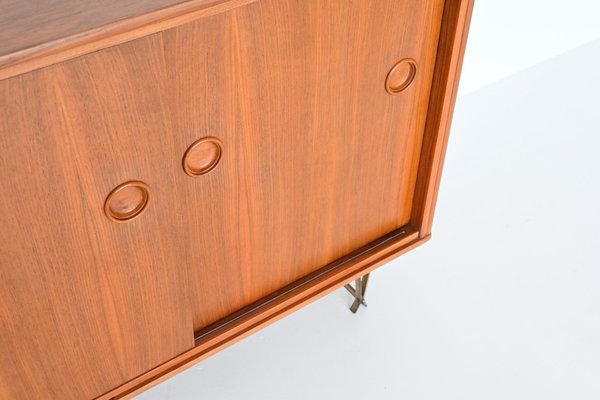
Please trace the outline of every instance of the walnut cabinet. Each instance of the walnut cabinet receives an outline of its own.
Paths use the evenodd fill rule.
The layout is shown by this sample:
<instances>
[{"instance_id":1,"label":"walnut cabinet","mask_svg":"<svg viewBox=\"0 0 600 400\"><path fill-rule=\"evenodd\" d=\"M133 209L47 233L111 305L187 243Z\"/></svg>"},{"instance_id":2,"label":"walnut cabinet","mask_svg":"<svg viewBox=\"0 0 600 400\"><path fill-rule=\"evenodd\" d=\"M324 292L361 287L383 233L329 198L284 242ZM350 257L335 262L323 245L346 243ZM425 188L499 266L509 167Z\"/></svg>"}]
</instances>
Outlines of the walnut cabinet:
<instances>
[{"instance_id":1,"label":"walnut cabinet","mask_svg":"<svg viewBox=\"0 0 600 400\"><path fill-rule=\"evenodd\" d=\"M472 0L55 0L0 1L0 399L127 399L428 240L451 120L472 5Z\"/></svg>"}]
</instances>

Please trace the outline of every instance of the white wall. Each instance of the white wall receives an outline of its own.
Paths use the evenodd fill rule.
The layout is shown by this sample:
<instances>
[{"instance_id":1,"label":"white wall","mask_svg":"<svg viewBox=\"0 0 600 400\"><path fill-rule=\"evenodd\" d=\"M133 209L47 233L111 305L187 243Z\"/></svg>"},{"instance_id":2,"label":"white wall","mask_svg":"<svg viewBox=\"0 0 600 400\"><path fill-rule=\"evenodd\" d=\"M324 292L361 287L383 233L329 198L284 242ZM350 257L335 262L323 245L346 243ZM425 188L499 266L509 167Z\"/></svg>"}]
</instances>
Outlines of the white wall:
<instances>
[{"instance_id":1,"label":"white wall","mask_svg":"<svg viewBox=\"0 0 600 400\"><path fill-rule=\"evenodd\" d=\"M600 37L600 0L476 0L459 95L467 94L495 81L508 76L591 41Z\"/></svg>"}]
</instances>

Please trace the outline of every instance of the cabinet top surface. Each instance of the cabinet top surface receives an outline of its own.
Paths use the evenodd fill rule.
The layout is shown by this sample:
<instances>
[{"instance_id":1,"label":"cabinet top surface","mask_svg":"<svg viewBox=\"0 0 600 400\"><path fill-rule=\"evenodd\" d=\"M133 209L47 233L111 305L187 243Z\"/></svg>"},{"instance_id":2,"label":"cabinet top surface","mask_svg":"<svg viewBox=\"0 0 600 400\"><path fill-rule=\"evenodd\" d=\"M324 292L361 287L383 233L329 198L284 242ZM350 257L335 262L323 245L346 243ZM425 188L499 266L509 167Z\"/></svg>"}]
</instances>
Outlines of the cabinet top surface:
<instances>
[{"instance_id":1,"label":"cabinet top surface","mask_svg":"<svg viewBox=\"0 0 600 400\"><path fill-rule=\"evenodd\" d=\"M185 0L0 0L0 28L0 57L45 43L59 39L153 11L176 4L185 2Z\"/></svg>"},{"instance_id":2,"label":"cabinet top surface","mask_svg":"<svg viewBox=\"0 0 600 400\"><path fill-rule=\"evenodd\" d=\"M107 34L107 28L137 20L138 23L144 23L159 15L164 18L192 8L207 7L224 3L226 0L0 0L0 68L5 65L37 53L41 50L48 50L92 35Z\"/></svg>"}]
</instances>

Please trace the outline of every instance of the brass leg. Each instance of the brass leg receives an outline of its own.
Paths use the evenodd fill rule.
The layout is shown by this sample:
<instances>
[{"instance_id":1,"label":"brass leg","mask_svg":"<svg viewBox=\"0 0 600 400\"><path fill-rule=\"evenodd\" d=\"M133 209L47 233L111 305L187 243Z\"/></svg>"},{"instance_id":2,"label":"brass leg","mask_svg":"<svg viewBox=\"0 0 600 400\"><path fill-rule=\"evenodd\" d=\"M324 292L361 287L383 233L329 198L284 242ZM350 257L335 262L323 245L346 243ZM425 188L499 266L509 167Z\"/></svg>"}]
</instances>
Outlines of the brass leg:
<instances>
[{"instance_id":1,"label":"brass leg","mask_svg":"<svg viewBox=\"0 0 600 400\"><path fill-rule=\"evenodd\" d=\"M345 288L351 293L355 300L350 309L352 313L356 313L360 306L362 305L366 307L367 305L365 300L365 296L369 278L370 274L367 274L355 280L355 287L353 287L349 284L345 285Z\"/></svg>"}]
</instances>

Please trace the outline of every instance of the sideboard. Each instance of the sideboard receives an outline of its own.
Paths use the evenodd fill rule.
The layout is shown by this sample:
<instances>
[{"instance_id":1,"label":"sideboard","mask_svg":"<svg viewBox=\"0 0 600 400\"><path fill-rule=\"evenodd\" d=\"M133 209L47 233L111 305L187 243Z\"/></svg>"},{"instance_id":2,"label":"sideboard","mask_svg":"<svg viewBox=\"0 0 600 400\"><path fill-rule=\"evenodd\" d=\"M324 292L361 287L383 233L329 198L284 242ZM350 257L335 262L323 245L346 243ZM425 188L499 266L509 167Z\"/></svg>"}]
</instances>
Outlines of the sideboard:
<instances>
[{"instance_id":1,"label":"sideboard","mask_svg":"<svg viewBox=\"0 0 600 400\"><path fill-rule=\"evenodd\" d=\"M388 261L426 242L430 236L473 0L0 0L0 377L0 399L112 400L129 398L340 287L346 286L356 298L353 312L363 303L368 273Z\"/></svg>"}]
</instances>

